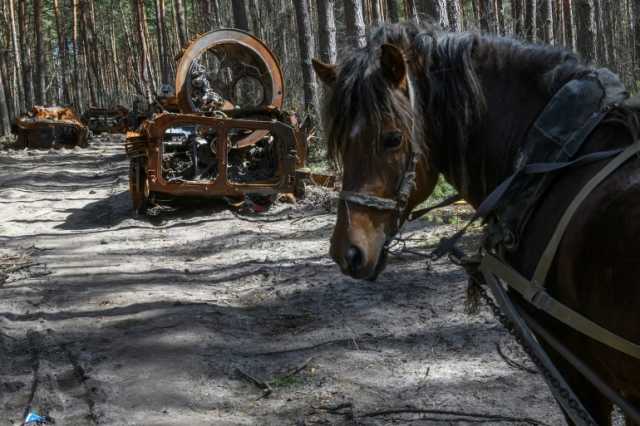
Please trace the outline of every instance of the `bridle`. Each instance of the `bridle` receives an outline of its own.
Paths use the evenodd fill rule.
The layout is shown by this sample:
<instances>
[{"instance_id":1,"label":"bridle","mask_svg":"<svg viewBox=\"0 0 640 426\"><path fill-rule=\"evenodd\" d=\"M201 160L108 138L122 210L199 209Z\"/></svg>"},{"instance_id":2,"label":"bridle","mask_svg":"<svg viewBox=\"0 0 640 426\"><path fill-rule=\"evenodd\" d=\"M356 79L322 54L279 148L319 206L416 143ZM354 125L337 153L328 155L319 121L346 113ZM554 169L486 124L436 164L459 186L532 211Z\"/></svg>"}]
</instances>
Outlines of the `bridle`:
<instances>
[{"instance_id":1,"label":"bridle","mask_svg":"<svg viewBox=\"0 0 640 426\"><path fill-rule=\"evenodd\" d=\"M396 197L392 198L381 197L364 192L352 191L341 191L338 198L343 201L348 210L349 204L353 204L364 207L380 211L391 212L395 215L394 229L387 237L383 249L386 251L401 227L402 216L407 207L410 196L416 185L416 174L417 166L420 156L413 144L416 143L416 127L414 118L411 133L411 139L409 142L409 159L402 178L399 184ZM415 117L416 108L414 85L413 80L409 72L409 67L405 62L407 71L408 93L410 104Z\"/></svg>"},{"instance_id":2,"label":"bridle","mask_svg":"<svg viewBox=\"0 0 640 426\"><path fill-rule=\"evenodd\" d=\"M386 248L400 229L402 216L408 204L411 193L415 187L417 165L419 158L412 146L411 149L408 164L406 169L399 185L397 194L395 198L385 198L362 192L350 191L340 191L339 198L344 201L348 208L349 203L380 211L389 211L393 213L395 217L395 223L393 232L389 234L385 243Z\"/></svg>"}]
</instances>

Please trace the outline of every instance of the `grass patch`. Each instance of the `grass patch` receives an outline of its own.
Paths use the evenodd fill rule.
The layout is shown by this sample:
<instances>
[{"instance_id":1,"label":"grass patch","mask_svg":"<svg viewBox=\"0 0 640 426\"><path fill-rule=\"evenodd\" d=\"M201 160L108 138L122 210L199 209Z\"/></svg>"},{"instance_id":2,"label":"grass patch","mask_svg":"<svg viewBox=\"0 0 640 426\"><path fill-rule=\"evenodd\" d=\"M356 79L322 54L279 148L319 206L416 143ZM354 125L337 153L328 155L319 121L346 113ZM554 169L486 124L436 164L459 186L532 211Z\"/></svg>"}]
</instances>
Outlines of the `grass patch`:
<instances>
[{"instance_id":1,"label":"grass patch","mask_svg":"<svg viewBox=\"0 0 640 426\"><path fill-rule=\"evenodd\" d=\"M429 200L433 202L439 202L453 195L457 192L449 183L447 183L441 174L438 179L438 183L437 183L435 188L430 197Z\"/></svg>"},{"instance_id":2,"label":"grass patch","mask_svg":"<svg viewBox=\"0 0 640 426\"><path fill-rule=\"evenodd\" d=\"M283 388L296 386L304 383L304 379L298 376L292 375L291 376L277 377L272 380L269 384L272 388Z\"/></svg>"},{"instance_id":3,"label":"grass patch","mask_svg":"<svg viewBox=\"0 0 640 426\"><path fill-rule=\"evenodd\" d=\"M9 134L10 135L0 136L0 149L6 149L13 148L17 140L17 138L15 135Z\"/></svg>"}]
</instances>

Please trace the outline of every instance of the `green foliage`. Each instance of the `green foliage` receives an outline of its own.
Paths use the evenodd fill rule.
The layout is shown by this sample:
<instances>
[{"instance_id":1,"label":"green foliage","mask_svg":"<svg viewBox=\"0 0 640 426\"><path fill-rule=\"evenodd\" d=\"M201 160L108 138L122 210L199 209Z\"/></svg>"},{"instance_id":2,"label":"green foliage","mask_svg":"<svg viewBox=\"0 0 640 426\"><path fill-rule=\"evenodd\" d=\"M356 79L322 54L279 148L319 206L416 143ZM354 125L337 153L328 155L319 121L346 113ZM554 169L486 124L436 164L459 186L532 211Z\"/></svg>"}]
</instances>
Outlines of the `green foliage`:
<instances>
[{"instance_id":1,"label":"green foliage","mask_svg":"<svg viewBox=\"0 0 640 426\"><path fill-rule=\"evenodd\" d=\"M449 183L447 183L442 175L440 175L438 181L434 190L430 198L430 201L437 202L444 200L444 199L453 195L457 192Z\"/></svg>"},{"instance_id":2,"label":"green foliage","mask_svg":"<svg viewBox=\"0 0 640 426\"><path fill-rule=\"evenodd\" d=\"M5 148L11 148L16 142L17 138L13 135L9 134L10 135L0 136L0 149Z\"/></svg>"},{"instance_id":3,"label":"green foliage","mask_svg":"<svg viewBox=\"0 0 640 426\"><path fill-rule=\"evenodd\" d=\"M329 172L331 168L329 162L327 158L327 149L323 139L319 138L314 138L309 142L308 159L308 165L314 173L315 172L322 173Z\"/></svg>"}]
</instances>

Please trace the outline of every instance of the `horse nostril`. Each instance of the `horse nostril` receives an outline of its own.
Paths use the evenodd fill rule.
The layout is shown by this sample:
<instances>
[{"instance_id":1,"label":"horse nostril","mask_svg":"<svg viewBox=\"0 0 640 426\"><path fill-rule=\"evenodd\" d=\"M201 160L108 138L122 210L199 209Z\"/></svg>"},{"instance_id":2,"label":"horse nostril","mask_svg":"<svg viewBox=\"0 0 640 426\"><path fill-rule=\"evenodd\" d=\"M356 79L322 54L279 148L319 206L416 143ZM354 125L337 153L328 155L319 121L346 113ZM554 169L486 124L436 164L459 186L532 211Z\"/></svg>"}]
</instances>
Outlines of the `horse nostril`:
<instances>
[{"instance_id":1,"label":"horse nostril","mask_svg":"<svg viewBox=\"0 0 640 426\"><path fill-rule=\"evenodd\" d=\"M363 261L363 255L361 249L355 246L350 246L346 254L346 260L348 265L351 272L355 272L361 268Z\"/></svg>"}]
</instances>

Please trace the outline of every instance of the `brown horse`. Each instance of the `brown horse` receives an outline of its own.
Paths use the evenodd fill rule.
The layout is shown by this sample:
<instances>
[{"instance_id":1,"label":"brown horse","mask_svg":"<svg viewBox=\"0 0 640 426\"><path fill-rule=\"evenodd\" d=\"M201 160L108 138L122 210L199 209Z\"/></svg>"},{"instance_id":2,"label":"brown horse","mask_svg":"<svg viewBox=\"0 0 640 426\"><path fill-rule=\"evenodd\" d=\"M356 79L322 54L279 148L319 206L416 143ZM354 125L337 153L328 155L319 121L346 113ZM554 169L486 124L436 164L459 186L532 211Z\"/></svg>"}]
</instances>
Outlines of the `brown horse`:
<instances>
[{"instance_id":1,"label":"brown horse","mask_svg":"<svg viewBox=\"0 0 640 426\"><path fill-rule=\"evenodd\" d=\"M384 267L385 246L412 209L432 193L440 173L476 208L514 170L516 158L532 123L559 87L593 69L581 63L572 52L550 47L527 45L511 39L439 32L431 28L403 24L383 26L371 33L366 47L350 52L338 66L313 62L317 75L330 88L324 114L330 158L343 168L343 190L355 194L368 194L374 199L394 199L414 153L418 154L416 185L401 210L383 209L343 200L339 205L337 221L331 241L331 255L345 273L357 278L374 279ZM640 168L640 160L634 156L591 193L567 228L547 280L547 291L558 300L609 330L633 342L640 342ZM526 226L517 250L507 255L507 261L525 277L530 277L555 225L576 192L607 162L601 161L559 174ZM640 362L580 334L535 310L528 308L537 319L634 405L640 407ZM592 132L581 149L581 154L627 146L638 137L638 112L620 106ZM549 354L598 424L611 425L612 404L555 353Z\"/></svg>"}]
</instances>

